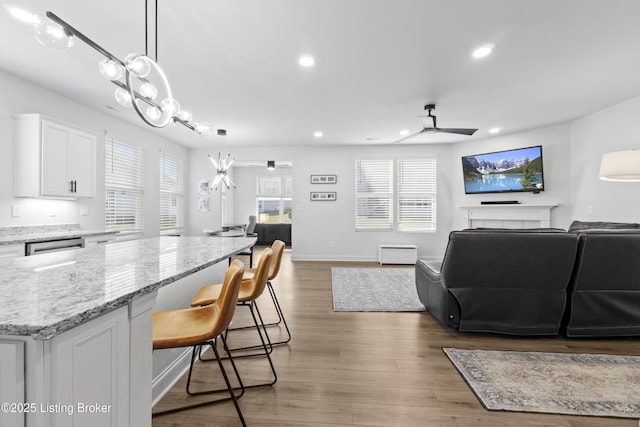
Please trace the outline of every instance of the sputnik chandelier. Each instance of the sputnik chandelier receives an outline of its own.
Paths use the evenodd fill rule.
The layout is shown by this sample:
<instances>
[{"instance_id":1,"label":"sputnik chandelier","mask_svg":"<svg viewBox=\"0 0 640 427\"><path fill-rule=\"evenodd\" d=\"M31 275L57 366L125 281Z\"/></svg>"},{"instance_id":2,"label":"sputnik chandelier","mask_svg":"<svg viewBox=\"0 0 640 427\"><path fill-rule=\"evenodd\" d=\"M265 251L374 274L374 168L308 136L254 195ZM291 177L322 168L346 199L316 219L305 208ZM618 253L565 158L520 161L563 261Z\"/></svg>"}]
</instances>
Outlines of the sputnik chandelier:
<instances>
[{"instance_id":1,"label":"sputnik chandelier","mask_svg":"<svg viewBox=\"0 0 640 427\"><path fill-rule=\"evenodd\" d=\"M117 87L115 91L115 99L121 105L128 108L132 107L143 121L152 127L161 128L166 126L170 123L178 123L197 133L202 136L209 136L213 134L213 126L206 122L194 122L192 113L181 108L180 104L173 96L170 85L164 72L157 62L157 40L155 60L146 54L130 53L123 61L102 47L49 10L46 14L47 20L42 20L36 15L32 15L27 19L18 18L31 24L37 40L46 47L58 49L67 49L73 46L76 38L93 48L106 58L99 65L100 73ZM157 38L157 0L156 1L156 34ZM145 21L145 31L147 26Z\"/></svg>"},{"instance_id":2,"label":"sputnik chandelier","mask_svg":"<svg viewBox=\"0 0 640 427\"><path fill-rule=\"evenodd\" d=\"M209 158L213 164L216 169L216 176L212 184L212 189L217 190L218 183L223 182L226 186L228 190L230 187L237 188L233 182L229 177L227 173L234 160L232 157L230 160L230 153L225 158L221 160L221 155L219 152L217 161L209 154Z\"/></svg>"}]
</instances>

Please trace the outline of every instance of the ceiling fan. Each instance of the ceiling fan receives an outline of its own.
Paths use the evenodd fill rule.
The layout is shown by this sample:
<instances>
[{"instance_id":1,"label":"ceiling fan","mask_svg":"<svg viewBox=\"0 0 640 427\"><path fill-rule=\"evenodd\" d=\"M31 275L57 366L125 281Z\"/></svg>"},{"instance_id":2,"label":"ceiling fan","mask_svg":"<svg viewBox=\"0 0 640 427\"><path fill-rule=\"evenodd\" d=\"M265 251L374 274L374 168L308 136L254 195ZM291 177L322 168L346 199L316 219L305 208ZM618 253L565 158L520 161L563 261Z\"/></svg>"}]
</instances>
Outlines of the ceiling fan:
<instances>
[{"instance_id":1,"label":"ceiling fan","mask_svg":"<svg viewBox=\"0 0 640 427\"><path fill-rule=\"evenodd\" d=\"M454 128L441 128L437 127L436 116L431 113L435 110L435 104L428 104L424 106L424 110L429 112L427 116L422 116L420 117L431 118L432 120L432 127L423 127L423 129L413 134L407 136L393 142L396 143L401 142L423 133L446 133L466 135L473 135L478 129Z\"/></svg>"}]
</instances>

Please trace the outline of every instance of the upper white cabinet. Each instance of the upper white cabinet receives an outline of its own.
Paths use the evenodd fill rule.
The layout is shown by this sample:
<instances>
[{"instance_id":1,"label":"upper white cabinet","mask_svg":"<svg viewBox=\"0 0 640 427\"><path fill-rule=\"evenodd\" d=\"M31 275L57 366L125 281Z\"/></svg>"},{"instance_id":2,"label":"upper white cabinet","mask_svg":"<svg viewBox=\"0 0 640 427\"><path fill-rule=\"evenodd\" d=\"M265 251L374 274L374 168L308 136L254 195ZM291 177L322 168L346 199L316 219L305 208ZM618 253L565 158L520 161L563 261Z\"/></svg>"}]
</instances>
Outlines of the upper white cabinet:
<instances>
[{"instance_id":1,"label":"upper white cabinet","mask_svg":"<svg viewBox=\"0 0 640 427\"><path fill-rule=\"evenodd\" d=\"M96 179L96 156L97 136L93 133L48 117L37 114L21 114L14 117L15 186L15 197L84 198L95 197Z\"/></svg>"}]
</instances>

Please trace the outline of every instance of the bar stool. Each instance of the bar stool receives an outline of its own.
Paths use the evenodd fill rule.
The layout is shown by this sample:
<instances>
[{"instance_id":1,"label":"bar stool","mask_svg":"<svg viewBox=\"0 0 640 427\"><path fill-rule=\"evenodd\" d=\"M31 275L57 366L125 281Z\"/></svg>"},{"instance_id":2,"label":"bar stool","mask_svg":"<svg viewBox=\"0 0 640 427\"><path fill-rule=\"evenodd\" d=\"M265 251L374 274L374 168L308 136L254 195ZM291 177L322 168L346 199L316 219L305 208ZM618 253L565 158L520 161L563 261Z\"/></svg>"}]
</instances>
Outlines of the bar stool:
<instances>
[{"instance_id":1,"label":"bar stool","mask_svg":"<svg viewBox=\"0 0 640 427\"><path fill-rule=\"evenodd\" d=\"M267 288L269 292L278 316L278 320L275 322L265 324L265 326L276 326L283 322L287 335L287 339L276 342L272 342L273 345L287 344L291 339L291 334L275 292L272 282L277 276L280 270L283 255L285 247L285 243L280 240L275 240L272 245L273 257L270 266L267 284ZM242 280L251 279L255 274L256 270L252 268L246 269Z\"/></svg>"},{"instance_id":2,"label":"bar stool","mask_svg":"<svg viewBox=\"0 0 640 427\"><path fill-rule=\"evenodd\" d=\"M244 271L244 266L241 261L235 260L225 274L224 282L220 287L219 297L212 304L199 307L158 312L153 314L153 350L194 346L187 384L187 393L193 396L220 392L226 389L212 390L197 392L190 392L189 388L193 367L197 352L202 345L209 345L212 349L225 382L230 397L198 403L154 413L153 416L167 414L229 400L232 400L243 426L246 425L237 400L244 392L244 387L233 359L229 354L229 359L240 385L241 393L236 397L216 347L216 339L220 336L224 340L223 332L228 328L235 311Z\"/></svg>"},{"instance_id":3,"label":"bar stool","mask_svg":"<svg viewBox=\"0 0 640 427\"><path fill-rule=\"evenodd\" d=\"M254 324L259 336L261 344L255 346L251 346L231 349L225 345L225 349L230 356L231 352L262 347L265 353L244 354L235 357L266 356L274 377L273 381L267 383L247 386L244 388L250 388L276 384L277 379L277 375L270 356L273 347L271 343L256 301L262 294L266 286L269 269L273 254L272 248L265 248L262 252L254 274L250 279L242 280L240 285L240 289L237 300L237 305L241 306L248 307L252 316ZM221 294L222 285L216 284L204 286L197 292L191 303L192 307L204 306L215 303ZM205 361L208 359L199 359Z\"/></svg>"}]
</instances>

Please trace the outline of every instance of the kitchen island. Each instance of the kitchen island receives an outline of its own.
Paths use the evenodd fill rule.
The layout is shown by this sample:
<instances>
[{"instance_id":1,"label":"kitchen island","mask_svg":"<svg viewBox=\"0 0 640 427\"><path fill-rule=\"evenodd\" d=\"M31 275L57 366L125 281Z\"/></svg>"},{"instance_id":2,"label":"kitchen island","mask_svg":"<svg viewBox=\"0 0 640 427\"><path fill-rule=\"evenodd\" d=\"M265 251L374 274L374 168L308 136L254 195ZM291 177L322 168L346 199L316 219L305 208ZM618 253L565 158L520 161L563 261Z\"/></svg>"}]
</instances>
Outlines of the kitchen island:
<instances>
[{"instance_id":1,"label":"kitchen island","mask_svg":"<svg viewBox=\"0 0 640 427\"><path fill-rule=\"evenodd\" d=\"M26 257L0 260L0 286L2 290L0 305L0 399L4 405L0 414L0 426L39 427L77 425L142 427L151 425L151 390L152 374L151 317L158 291L167 285L178 288L190 278L254 244L256 238L246 237L163 237L111 243L87 248Z\"/></svg>"}]
</instances>

